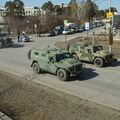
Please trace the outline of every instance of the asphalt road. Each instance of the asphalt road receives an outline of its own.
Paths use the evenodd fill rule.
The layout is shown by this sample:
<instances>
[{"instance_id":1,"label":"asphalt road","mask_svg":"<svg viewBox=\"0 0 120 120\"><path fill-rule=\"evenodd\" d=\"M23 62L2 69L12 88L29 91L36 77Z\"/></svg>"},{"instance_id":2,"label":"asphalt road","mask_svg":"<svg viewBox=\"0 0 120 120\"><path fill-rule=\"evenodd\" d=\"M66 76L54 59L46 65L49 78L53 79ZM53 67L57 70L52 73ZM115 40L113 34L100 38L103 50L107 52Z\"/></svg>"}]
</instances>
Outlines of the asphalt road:
<instances>
[{"instance_id":1,"label":"asphalt road","mask_svg":"<svg viewBox=\"0 0 120 120\"><path fill-rule=\"evenodd\" d=\"M49 74L43 74L37 75L33 74L32 70L30 66L30 62L27 58L27 52L30 48L34 47L42 49L47 47L48 46L53 46L55 42L60 41L64 41L65 36L63 35L59 35L61 36L51 37L40 37L42 38L33 37L34 42L26 43L17 43L11 48L0 49L0 68L1 70L5 70L11 72L15 74L21 75L27 80L32 80L36 82L38 84L43 84L62 91L70 94L84 98L95 102L109 106L115 108L120 109L120 62L115 62L110 66L102 68L98 68L93 65L89 64L85 64L86 68L84 72L81 76L80 79L74 78L67 82L63 82L59 80L56 76ZM83 35L86 35L86 32L82 33L78 33L73 35L69 35L67 36L67 40ZM91 35L93 31L100 32L102 28L97 28L89 32Z\"/></svg>"}]
</instances>

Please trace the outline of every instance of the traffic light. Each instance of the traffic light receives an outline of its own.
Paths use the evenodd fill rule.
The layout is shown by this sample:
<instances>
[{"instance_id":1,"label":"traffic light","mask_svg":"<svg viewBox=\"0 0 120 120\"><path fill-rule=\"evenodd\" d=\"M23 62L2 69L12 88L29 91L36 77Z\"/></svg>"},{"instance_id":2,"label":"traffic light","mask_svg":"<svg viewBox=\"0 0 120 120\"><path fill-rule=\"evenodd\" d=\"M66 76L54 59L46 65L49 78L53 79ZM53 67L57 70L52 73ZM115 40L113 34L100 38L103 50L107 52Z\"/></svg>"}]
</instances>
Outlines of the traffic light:
<instances>
[{"instance_id":1,"label":"traffic light","mask_svg":"<svg viewBox=\"0 0 120 120\"><path fill-rule=\"evenodd\" d=\"M113 28L113 35L116 35L117 34L117 30L114 26Z\"/></svg>"}]
</instances>

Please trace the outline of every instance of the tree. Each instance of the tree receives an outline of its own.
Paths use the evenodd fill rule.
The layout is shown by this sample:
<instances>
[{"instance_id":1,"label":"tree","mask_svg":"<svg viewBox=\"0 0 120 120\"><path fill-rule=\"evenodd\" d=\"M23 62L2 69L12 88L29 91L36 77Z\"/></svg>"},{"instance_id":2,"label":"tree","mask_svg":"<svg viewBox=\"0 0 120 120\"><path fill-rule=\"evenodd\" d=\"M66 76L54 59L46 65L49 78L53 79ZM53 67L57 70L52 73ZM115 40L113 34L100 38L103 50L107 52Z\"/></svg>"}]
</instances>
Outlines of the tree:
<instances>
[{"instance_id":1,"label":"tree","mask_svg":"<svg viewBox=\"0 0 120 120\"><path fill-rule=\"evenodd\" d=\"M56 5L54 6L55 14L58 15L62 15L63 13L63 8L60 7L60 5Z\"/></svg>"},{"instance_id":2,"label":"tree","mask_svg":"<svg viewBox=\"0 0 120 120\"><path fill-rule=\"evenodd\" d=\"M98 11L98 6L96 5L97 4L92 1L93 0L88 0L84 3L83 8L83 13L82 13L84 17L85 21L89 21L93 19L93 17L95 17L97 15Z\"/></svg>"},{"instance_id":3,"label":"tree","mask_svg":"<svg viewBox=\"0 0 120 120\"><path fill-rule=\"evenodd\" d=\"M13 3L15 6L14 10L15 14L14 12L15 16L21 17L24 16L25 12L24 14L24 3L20 0L14 0Z\"/></svg>"},{"instance_id":4,"label":"tree","mask_svg":"<svg viewBox=\"0 0 120 120\"><path fill-rule=\"evenodd\" d=\"M49 2L44 3L42 7L42 9L49 12L50 13L54 13L54 6L52 2L51 1L47 1Z\"/></svg>"},{"instance_id":5,"label":"tree","mask_svg":"<svg viewBox=\"0 0 120 120\"><path fill-rule=\"evenodd\" d=\"M71 0L69 4L68 9L72 8L71 9L72 15L76 17L78 20L79 14L78 4L76 0Z\"/></svg>"},{"instance_id":6,"label":"tree","mask_svg":"<svg viewBox=\"0 0 120 120\"><path fill-rule=\"evenodd\" d=\"M5 8L6 12L5 10L6 14L5 18L8 24L10 29L13 29L16 31L16 29L20 28L18 27L20 22L21 21L22 21L23 16L24 18L24 3L20 0L16 0L12 1L9 1L5 3ZM11 30L8 31L10 32Z\"/></svg>"},{"instance_id":7,"label":"tree","mask_svg":"<svg viewBox=\"0 0 120 120\"><path fill-rule=\"evenodd\" d=\"M13 0L15 1L10 1L6 2L5 6L6 10L6 16L13 16L16 17L14 16L19 17L23 17L24 15L24 3L20 0Z\"/></svg>"}]
</instances>

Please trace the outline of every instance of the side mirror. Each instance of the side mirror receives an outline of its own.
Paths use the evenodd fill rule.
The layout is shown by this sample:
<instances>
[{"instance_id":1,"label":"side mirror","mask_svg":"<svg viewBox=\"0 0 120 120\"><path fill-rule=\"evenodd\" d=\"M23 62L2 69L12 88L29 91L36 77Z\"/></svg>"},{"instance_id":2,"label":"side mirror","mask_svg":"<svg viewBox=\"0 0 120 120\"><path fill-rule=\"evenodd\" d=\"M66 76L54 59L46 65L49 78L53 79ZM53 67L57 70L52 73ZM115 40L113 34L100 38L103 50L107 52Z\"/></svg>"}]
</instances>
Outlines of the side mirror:
<instances>
[{"instance_id":1,"label":"side mirror","mask_svg":"<svg viewBox=\"0 0 120 120\"><path fill-rule=\"evenodd\" d=\"M49 62L55 63L54 62L54 61L53 57L49 57Z\"/></svg>"}]
</instances>

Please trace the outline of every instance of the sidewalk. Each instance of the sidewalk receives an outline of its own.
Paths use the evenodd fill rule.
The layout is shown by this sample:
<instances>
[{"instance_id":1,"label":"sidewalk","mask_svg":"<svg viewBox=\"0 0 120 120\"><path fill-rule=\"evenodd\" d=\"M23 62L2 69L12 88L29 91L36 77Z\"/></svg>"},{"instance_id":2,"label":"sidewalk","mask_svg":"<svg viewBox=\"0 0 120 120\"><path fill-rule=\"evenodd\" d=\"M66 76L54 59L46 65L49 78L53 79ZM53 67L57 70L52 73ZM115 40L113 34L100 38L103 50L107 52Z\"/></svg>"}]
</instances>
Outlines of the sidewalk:
<instances>
[{"instance_id":1,"label":"sidewalk","mask_svg":"<svg viewBox=\"0 0 120 120\"><path fill-rule=\"evenodd\" d=\"M6 115L1 112L0 113L0 120L13 120L10 118Z\"/></svg>"}]
</instances>

